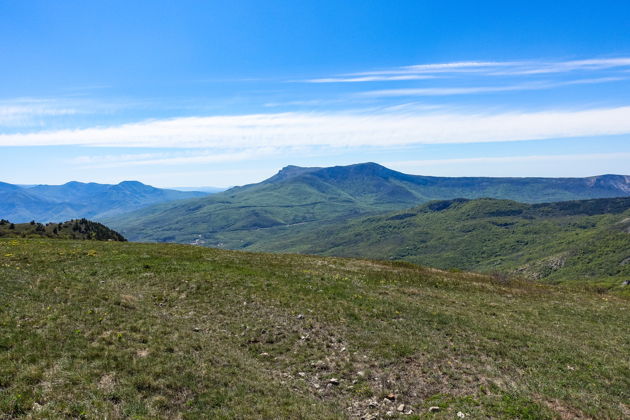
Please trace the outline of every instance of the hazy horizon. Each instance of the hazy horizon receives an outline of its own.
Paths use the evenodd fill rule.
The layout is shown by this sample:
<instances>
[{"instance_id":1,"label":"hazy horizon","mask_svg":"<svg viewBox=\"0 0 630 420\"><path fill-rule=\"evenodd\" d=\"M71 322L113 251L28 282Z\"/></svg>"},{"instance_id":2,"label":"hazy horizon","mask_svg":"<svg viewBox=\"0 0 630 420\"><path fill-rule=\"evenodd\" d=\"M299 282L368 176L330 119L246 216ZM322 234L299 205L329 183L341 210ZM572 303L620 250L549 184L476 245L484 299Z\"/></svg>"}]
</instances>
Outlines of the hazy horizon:
<instances>
[{"instance_id":1,"label":"hazy horizon","mask_svg":"<svg viewBox=\"0 0 630 420\"><path fill-rule=\"evenodd\" d=\"M159 188L171 189L183 191L207 191L217 192L226 190L230 188L246 185L247 184L233 184L225 186L217 185L160 185L150 184L137 179L126 179L116 182L97 182L90 180L71 179L67 181L59 183L48 183L44 182L36 183L11 183L11 184L26 188L42 185L57 186L73 182L87 183L108 184L114 185L126 182L140 182L144 184ZM630 176L630 174L618 173L599 173L585 176L547 177L541 178L585 178L611 175L616 176ZM287 166L300 166L289 164L277 169L268 176L255 180L249 183L259 183L273 176ZM331 165L334 166L341 166L356 165L368 163L375 163L388 168L393 169L386 165L382 165L377 162L358 162L345 165ZM410 175L442 177L436 175L399 171ZM482 175L462 175L457 177L486 177ZM519 177L518 175L513 178L530 178L530 176ZM492 176L489 178L495 178L498 176ZM0 182L6 182L1 179Z\"/></svg>"}]
</instances>

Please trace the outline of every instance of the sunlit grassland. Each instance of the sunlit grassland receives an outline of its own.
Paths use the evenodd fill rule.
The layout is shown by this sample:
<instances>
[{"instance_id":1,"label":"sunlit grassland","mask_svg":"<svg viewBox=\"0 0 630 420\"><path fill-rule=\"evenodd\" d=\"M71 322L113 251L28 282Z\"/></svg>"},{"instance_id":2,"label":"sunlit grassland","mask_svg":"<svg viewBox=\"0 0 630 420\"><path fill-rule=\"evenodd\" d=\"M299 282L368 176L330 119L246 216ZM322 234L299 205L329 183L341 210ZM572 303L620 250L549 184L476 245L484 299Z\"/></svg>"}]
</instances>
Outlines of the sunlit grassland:
<instances>
[{"instance_id":1,"label":"sunlit grassland","mask_svg":"<svg viewBox=\"0 0 630 420\"><path fill-rule=\"evenodd\" d=\"M478 274L452 273L401 263L291 255L256 254L177 245L31 239L0 239L0 417L71 418L340 418L370 416L453 418L460 411L469 417L538 418L570 417L621 418L630 416L630 310L630 301L618 297L517 281L503 282ZM383 399L393 393L396 401ZM428 412L433 405L441 411Z\"/></svg>"}]
</instances>

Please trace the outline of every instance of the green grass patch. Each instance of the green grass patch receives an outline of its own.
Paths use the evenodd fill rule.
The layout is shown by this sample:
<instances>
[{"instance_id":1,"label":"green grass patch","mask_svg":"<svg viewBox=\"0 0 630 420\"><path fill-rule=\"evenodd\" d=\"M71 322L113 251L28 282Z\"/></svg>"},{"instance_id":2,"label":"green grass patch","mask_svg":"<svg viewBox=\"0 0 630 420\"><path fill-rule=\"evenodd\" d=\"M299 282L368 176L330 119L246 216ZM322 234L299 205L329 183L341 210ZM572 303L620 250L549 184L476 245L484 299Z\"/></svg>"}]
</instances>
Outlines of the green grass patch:
<instances>
[{"instance_id":1,"label":"green grass patch","mask_svg":"<svg viewBox=\"0 0 630 420\"><path fill-rule=\"evenodd\" d=\"M408 264L336 258L235 252L180 245L0 238L0 417L60 418L358 418L364 416L454 418L459 411L471 418L553 418L567 415L600 418L622 418L628 415L630 363L623 355L630 353L630 303L625 299L586 290L573 290L521 281L502 282L488 276L441 271ZM431 406L439 406L440 412L428 413Z\"/></svg>"}]
</instances>

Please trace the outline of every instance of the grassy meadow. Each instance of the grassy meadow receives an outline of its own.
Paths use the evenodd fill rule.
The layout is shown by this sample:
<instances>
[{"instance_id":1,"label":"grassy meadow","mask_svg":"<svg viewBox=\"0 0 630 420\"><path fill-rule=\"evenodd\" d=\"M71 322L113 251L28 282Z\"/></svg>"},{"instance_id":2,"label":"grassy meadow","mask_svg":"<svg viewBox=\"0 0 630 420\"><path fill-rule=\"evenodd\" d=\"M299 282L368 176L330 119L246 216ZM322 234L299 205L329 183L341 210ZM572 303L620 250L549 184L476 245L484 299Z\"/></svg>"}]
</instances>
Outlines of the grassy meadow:
<instances>
[{"instance_id":1,"label":"grassy meadow","mask_svg":"<svg viewBox=\"0 0 630 420\"><path fill-rule=\"evenodd\" d=\"M0 239L0 418L183 418L314 419L373 418L607 418L630 418L630 301L617 296L472 274L447 272L404 263L324 257L235 252L182 245L11 238Z\"/></svg>"}]
</instances>

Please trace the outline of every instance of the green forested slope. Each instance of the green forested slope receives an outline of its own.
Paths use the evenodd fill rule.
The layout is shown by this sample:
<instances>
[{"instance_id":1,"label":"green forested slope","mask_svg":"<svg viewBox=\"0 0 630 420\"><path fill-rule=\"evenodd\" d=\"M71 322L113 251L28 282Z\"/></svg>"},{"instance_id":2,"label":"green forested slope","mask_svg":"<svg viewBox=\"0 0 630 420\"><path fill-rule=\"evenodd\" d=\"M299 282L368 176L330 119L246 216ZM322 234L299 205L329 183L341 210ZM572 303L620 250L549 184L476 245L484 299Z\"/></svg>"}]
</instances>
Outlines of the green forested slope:
<instances>
[{"instance_id":1,"label":"green forested slope","mask_svg":"<svg viewBox=\"0 0 630 420\"><path fill-rule=\"evenodd\" d=\"M48 223L44 224L33 221L29 223L13 223L7 220L2 219L0 222L0 237L26 238L41 237L61 239L103 240L122 241L126 240L123 236L102 224L84 219L71 220L58 223Z\"/></svg>"},{"instance_id":2,"label":"green forested slope","mask_svg":"<svg viewBox=\"0 0 630 420\"><path fill-rule=\"evenodd\" d=\"M406 210L352 220L302 232L289 231L261 243L253 245L249 249L279 252L291 252L403 260L442 268L484 271L510 271L526 278L548 281L586 281L614 287L630 277L630 198L588 200L531 205L504 200L485 199L471 200L460 199L437 202Z\"/></svg>"}]
</instances>

